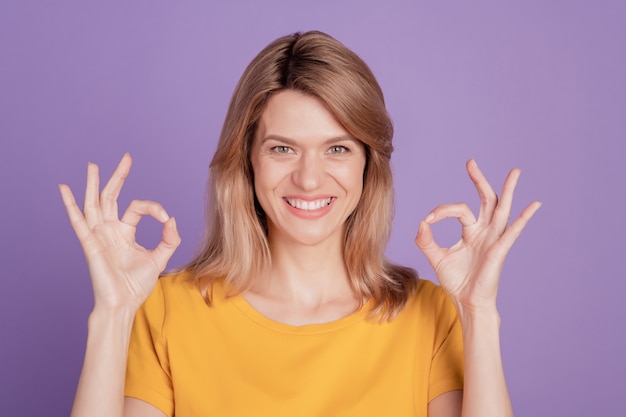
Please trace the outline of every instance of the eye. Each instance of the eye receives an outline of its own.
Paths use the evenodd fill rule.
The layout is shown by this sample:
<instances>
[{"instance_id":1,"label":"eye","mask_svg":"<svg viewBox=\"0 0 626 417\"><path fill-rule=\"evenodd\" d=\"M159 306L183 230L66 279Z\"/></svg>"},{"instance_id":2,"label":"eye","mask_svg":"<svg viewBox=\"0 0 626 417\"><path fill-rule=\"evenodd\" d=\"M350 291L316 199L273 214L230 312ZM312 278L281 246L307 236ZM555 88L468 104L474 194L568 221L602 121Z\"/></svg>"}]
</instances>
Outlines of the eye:
<instances>
[{"instance_id":1,"label":"eye","mask_svg":"<svg viewBox=\"0 0 626 417\"><path fill-rule=\"evenodd\" d=\"M281 154L285 154L293 152L293 151L290 147L286 146L278 145L280 146L275 146L271 148L272 151Z\"/></svg>"},{"instance_id":2,"label":"eye","mask_svg":"<svg viewBox=\"0 0 626 417\"><path fill-rule=\"evenodd\" d=\"M347 152L349 152L349 149L344 146L339 145L335 145L335 146L330 147L329 152L332 154L339 154Z\"/></svg>"}]
</instances>

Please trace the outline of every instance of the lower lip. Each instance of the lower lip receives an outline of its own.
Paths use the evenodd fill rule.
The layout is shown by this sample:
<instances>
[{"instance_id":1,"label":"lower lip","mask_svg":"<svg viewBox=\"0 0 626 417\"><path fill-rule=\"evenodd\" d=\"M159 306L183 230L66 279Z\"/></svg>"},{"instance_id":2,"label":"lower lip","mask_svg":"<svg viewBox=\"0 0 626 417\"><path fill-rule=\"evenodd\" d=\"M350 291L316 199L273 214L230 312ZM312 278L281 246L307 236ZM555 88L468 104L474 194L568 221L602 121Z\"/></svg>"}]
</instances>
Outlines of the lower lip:
<instances>
[{"instance_id":1,"label":"lower lip","mask_svg":"<svg viewBox=\"0 0 626 417\"><path fill-rule=\"evenodd\" d=\"M306 219L317 219L327 214L331 209L334 203L335 199L331 199L331 202L326 206L316 210L304 210L296 208L292 206L284 200L283 200L289 212L294 215L301 218Z\"/></svg>"}]
</instances>

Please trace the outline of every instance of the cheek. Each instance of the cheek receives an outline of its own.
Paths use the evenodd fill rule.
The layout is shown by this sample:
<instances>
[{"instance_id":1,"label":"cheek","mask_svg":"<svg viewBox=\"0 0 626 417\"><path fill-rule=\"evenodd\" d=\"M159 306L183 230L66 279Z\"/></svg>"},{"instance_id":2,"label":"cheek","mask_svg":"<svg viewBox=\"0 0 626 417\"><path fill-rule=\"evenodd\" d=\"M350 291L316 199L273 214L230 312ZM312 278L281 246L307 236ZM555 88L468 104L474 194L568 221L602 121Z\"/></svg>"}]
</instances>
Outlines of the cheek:
<instances>
[{"instance_id":1,"label":"cheek","mask_svg":"<svg viewBox=\"0 0 626 417\"><path fill-rule=\"evenodd\" d=\"M280 166L273 164L264 163L260 161L256 161L252 163L254 178L254 190L259 202L265 205L279 186L284 176L284 173Z\"/></svg>"},{"instance_id":2,"label":"cheek","mask_svg":"<svg viewBox=\"0 0 626 417\"><path fill-rule=\"evenodd\" d=\"M253 167L254 176L255 180L255 188L259 189L259 191L263 189L268 187L272 183L273 179L273 171L271 167L267 166L262 163L256 163Z\"/></svg>"},{"instance_id":3,"label":"cheek","mask_svg":"<svg viewBox=\"0 0 626 417\"><path fill-rule=\"evenodd\" d=\"M263 197L263 182L264 176L260 165L258 161L253 156L251 159L251 165L253 177L253 190L256 198L261 205L263 205L264 198Z\"/></svg>"},{"instance_id":4,"label":"cheek","mask_svg":"<svg viewBox=\"0 0 626 417\"><path fill-rule=\"evenodd\" d=\"M271 215L272 211L269 202L267 190L262 180L264 178L256 175L256 170L253 183L253 190L256 202L255 205L258 205L257 210L260 208L267 219L268 211Z\"/></svg>"},{"instance_id":5,"label":"cheek","mask_svg":"<svg viewBox=\"0 0 626 417\"><path fill-rule=\"evenodd\" d=\"M357 200L360 201L361 196L363 192L365 177L365 164L363 161L358 167L355 171L352 177L355 190L357 190L358 198Z\"/></svg>"},{"instance_id":6,"label":"cheek","mask_svg":"<svg viewBox=\"0 0 626 417\"><path fill-rule=\"evenodd\" d=\"M343 167L339 170L335 172L335 175L340 181L346 187L348 191L361 193L364 182L364 170L365 164L360 162L356 162L348 166Z\"/></svg>"}]
</instances>

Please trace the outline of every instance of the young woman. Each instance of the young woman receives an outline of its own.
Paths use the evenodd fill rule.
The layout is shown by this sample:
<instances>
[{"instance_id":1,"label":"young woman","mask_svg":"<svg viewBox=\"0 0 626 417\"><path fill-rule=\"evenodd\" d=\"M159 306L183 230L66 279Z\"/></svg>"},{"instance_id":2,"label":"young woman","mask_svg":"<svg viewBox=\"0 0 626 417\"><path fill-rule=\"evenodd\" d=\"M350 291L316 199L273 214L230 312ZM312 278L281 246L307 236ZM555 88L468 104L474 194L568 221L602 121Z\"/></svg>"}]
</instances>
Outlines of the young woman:
<instances>
[{"instance_id":1,"label":"young woman","mask_svg":"<svg viewBox=\"0 0 626 417\"><path fill-rule=\"evenodd\" d=\"M500 272L507 252L540 204L532 203L508 226L511 203L520 170L511 170L499 199L473 160L466 167L482 201L478 219L464 203L437 206L420 224L415 242L431 262L442 287L418 279L413 270L392 264L383 257L392 218L393 188L389 161L393 130L379 86L365 63L346 47L324 33L311 32L279 38L263 50L248 66L235 90L211 167L209 228L200 254L181 271L158 278L180 241L175 222L157 202L133 201L119 220L116 200L132 163L126 154L100 194L97 165L89 164L84 209L80 211L68 186L59 186L72 225L86 254L95 294L95 306L90 316L87 348L72 415L77 416L425 416L511 416L512 412L502 368L496 295ZM135 243L135 228L144 214L163 222L163 240L151 251ZM456 217L462 225L462 237L452 248L440 248L433 239L430 225L448 217Z\"/></svg>"}]
</instances>

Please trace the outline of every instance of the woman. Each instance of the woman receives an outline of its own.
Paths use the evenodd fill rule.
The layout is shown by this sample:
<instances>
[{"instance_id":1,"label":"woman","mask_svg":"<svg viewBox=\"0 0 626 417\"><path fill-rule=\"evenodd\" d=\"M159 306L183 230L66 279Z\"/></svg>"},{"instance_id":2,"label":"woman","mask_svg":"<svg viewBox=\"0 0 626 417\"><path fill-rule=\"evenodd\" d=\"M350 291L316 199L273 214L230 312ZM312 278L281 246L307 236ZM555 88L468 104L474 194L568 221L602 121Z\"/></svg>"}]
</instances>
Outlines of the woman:
<instances>
[{"instance_id":1,"label":"woman","mask_svg":"<svg viewBox=\"0 0 626 417\"><path fill-rule=\"evenodd\" d=\"M119 221L116 201L132 162L126 154L99 196L98 167L89 164L84 209L81 213L68 186L59 186L72 225L85 251L95 294L95 307L90 316L87 349L72 416L344 415L499 416L513 415L502 368L499 341L499 318L495 303L500 270L508 251L540 204L534 201L507 227L512 198L520 171L514 169L506 179L500 200L472 160L466 166L482 200L478 219L464 203L438 206L420 223L416 243L430 261L444 290L416 277L415 271L386 262L383 252L389 236L393 195L390 166L392 127L379 86L365 63L336 40L318 31L282 37L265 48L249 65L235 90L211 168L209 229L201 253L178 273L158 278L180 241L174 220L155 202L133 201ZM162 240L153 251L142 248L134 240L135 227L145 214L164 223ZM462 239L448 250L436 246L430 225L448 217L455 217L462 223Z\"/></svg>"}]
</instances>

